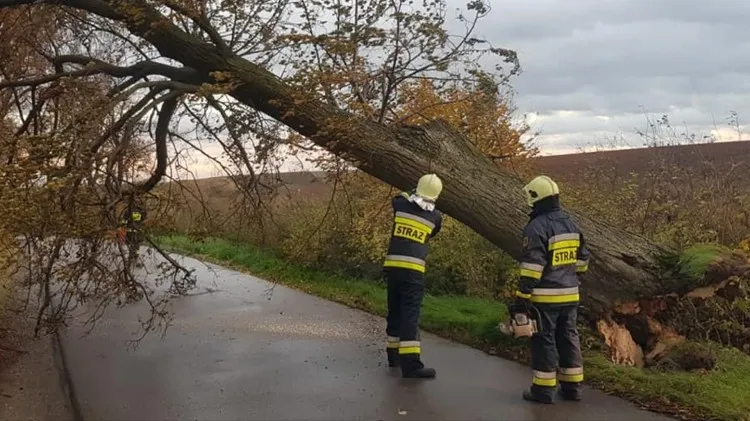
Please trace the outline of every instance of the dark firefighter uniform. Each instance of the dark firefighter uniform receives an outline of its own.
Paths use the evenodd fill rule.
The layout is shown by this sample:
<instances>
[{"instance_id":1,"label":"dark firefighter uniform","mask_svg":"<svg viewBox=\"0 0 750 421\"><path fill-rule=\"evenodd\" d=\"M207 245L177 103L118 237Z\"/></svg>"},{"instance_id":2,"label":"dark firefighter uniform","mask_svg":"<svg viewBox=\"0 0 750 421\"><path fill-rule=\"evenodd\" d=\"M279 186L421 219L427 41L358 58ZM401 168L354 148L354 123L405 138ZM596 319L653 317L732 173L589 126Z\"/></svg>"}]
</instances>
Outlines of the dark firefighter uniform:
<instances>
[{"instance_id":1,"label":"dark firefighter uniform","mask_svg":"<svg viewBox=\"0 0 750 421\"><path fill-rule=\"evenodd\" d=\"M403 377L435 377L435 369L425 368L421 360L421 350L418 326L424 290L425 261L428 253L428 243L441 229L441 214L437 209L425 210L410 200L411 194L403 193L391 199L394 213L394 220L390 242L384 262L384 273L387 281L388 295L387 293L388 309L386 332L388 336L387 349L389 366L394 367L400 365Z\"/></svg>"},{"instance_id":2,"label":"dark firefighter uniform","mask_svg":"<svg viewBox=\"0 0 750 421\"><path fill-rule=\"evenodd\" d=\"M565 399L580 400L580 386L583 379L583 369L579 338L576 323L579 300L579 282L578 275L588 269L589 254L582 233L570 217L560 209L558 186L549 180L554 186L549 195L535 202L529 221L523 232L523 250L520 262L520 277L517 295L523 301L528 300L536 310L531 314L538 318L539 332L532 336L532 364L533 376L531 388L524 392L524 399L548 403L552 403L559 382L561 396Z\"/></svg>"},{"instance_id":3,"label":"dark firefighter uniform","mask_svg":"<svg viewBox=\"0 0 750 421\"><path fill-rule=\"evenodd\" d=\"M142 226L146 219L147 214L145 210L136 205L130 205L124 212L121 219L121 226L126 230L126 241L128 246L131 259L134 258L138 248L142 240Z\"/></svg>"}]
</instances>

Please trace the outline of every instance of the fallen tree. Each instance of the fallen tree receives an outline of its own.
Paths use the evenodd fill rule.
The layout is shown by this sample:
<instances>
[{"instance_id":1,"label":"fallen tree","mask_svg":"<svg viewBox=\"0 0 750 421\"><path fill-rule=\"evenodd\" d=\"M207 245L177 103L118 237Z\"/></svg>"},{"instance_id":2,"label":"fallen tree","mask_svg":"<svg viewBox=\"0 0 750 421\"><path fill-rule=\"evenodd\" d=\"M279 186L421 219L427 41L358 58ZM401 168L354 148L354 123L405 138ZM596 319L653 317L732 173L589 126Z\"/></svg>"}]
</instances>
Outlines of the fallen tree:
<instances>
[{"instance_id":1,"label":"fallen tree","mask_svg":"<svg viewBox=\"0 0 750 421\"><path fill-rule=\"evenodd\" d=\"M127 67L118 67L92 57L64 56L52 58L59 77L104 74L129 79L129 85L152 75L167 77L168 82L154 82L154 88L170 93L169 101L204 84L216 84L238 101L282 123L319 146L348 161L365 172L397 188L408 189L426 172L436 172L444 181L444 191L439 201L440 209L473 229L511 255L517 256L521 245L520 233L527 220L527 209L521 190L524 180L499 168L493 161L470 144L465 137L438 121L423 126L387 125L346 112L312 94L306 95L262 66L246 60L228 49L218 34L197 17L192 17L209 36L209 42L180 28L149 2L141 0L58 0L53 3L86 12L126 26L130 32L147 41L164 56L182 65L178 67L150 61ZM614 310L644 298L674 293L685 294L694 286L664 271L663 260L674 253L642 237L617 229L577 212L571 212L583 231L592 255L592 262L583 282L584 299L593 320L604 320L611 325ZM32 0L0 0L0 8L38 3ZM157 147L157 162L166 163L166 147ZM63 66L73 64L81 66L80 70L64 73ZM18 81L16 86L30 85L30 81ZM166 107L162 114L173 112L173 107ZM159 181L160 175L155 173L154 182Z\"/></svg>"}]
</instances>

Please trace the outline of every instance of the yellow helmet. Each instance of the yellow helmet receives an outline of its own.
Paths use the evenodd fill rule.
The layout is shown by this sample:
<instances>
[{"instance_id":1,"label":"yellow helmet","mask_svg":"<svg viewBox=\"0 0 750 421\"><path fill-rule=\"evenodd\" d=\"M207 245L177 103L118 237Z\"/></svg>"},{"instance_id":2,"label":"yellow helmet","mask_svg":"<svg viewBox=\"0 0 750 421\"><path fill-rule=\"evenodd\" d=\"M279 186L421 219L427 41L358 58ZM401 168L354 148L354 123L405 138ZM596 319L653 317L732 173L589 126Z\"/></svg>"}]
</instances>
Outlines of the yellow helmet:
<instances>
[{"instance_id":1,"label":"yellow helmet","mask_svg":"<svg viewBox=\"0 0 750 421\"><path fill-rule=\"evenodd\" d=\"M527 202L530 207L533 207L534 203L550 196L559 195L559 187L552 179L546 176L537 176L523 188L527 198Z\"/></svg>"},{"instance_id":2,"label":"yellow helmet","mask_svg":"<svg viewBox=\"0 0 750 421\"><path fill-rule=\"evenodd\" d=\"M418 184L416 190L416 194L421 197L428 200L432 201L436 201L440 194L442 190L442 182L436 174L426 174L419 179Z\"/></svg>"}]
</instances>

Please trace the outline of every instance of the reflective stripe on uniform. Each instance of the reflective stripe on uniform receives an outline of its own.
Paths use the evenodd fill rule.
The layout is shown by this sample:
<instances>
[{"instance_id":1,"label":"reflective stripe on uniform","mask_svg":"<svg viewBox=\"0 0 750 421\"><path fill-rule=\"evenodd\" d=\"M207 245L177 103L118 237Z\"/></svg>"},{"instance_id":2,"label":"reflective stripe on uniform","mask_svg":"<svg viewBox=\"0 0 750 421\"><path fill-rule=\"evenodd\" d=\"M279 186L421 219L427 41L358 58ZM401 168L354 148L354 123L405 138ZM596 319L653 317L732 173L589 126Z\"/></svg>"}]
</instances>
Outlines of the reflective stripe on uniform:
<instances>
[{"instance_id":1,"label":"reflective stripe on uniform","mask_svg":"<svg viewBox=\"0 0 750 421\"><path fill-rule=\"evenodd\" d=\"M579 383L583 381L583 367L565 368L558 368L558 380L562 382L575 383Z\"/></svg>"},{"instance_id":2,"label":"reflective stripe on uniform","mask_svg":"<svg viewBox=\"0 0 750 421\"><path fill-rule=\"evenodd\" d=\"M420 354L421 347L420 346L420 341L401 341L399 345L399 354Z\"/></svg>"},{"instance_id":3,"label":"reflective stripe on uniform","mask_svg":"<svg viewBox=\"0 0 750 421\"><path fill-rule=\"evenodd\" d=\"M541 279L543 272L545 266L537 264L531 263L524 263L526 262L520 264L520 277L526 277L531 278L537 280Z\"/></svg>"},{"instance_id":4,"label":"reflective stripe on uniform","mask_svg":"<svg viewBox=\"0 0 750 421\"><path fill-rule=\"evenodd\" d=\"M568 234L562 234L554 236L549 239L549 251L552 253L550 261L552 267L567 266L576 264L578 252L578 248L580 247L580 234L574 233L570 233Z\"/></svg>"},{"instance_id":5,"label":"reflective stripe on uniform","mask_svg":"<svg viewBox=\"0 0 750 421\"><path fill-rule=\"evenodd\" d=\"M537 303L552 303L559 304L572 302L576 302L580 300L579 291L578 287L572 287L568 288L533 288L531 301Z\"/></svg>"},{"instance_id":6,"label":"reflective stripe on uniform","mask_svg":"<svg viewBox=\"0 0 750 421\"><path fill-rule=\"evenodd\" d=\"M580 246L580 234L576 233L569 233L565 234L561 234L550 237L548 241L549 249L550 251L553 250L569 248L576 248Z\"/></svg>"},{"instance_id":7,"label":"reflective stripe on uniform","mask_svg":"<svg viewBox=\"0 0 750 421\"><path fill-rule=\"evenodd\" d=\"M577 260L576 265L576 272L586 272L588 268L588 261L586 260Z\"/></svg>"},{"instance_id":8,"label":"reflective stripe on uniform","mask_svg":"<svg viewBox=\"0 0 750 421\"><path fill-rule=\"evenodd\" d=\"M395 337L389 336L387 338L387 348L399 348L399 344L400 340L399 337Z\"/></svg>"},{"instance_id":9,"label":"reflective stripe on uniform","mask_svg":"<svg viewBox=\"0 0 750 421\"><path fill-rule=\"evenodd\" d=\"M425 261L421 259L413 257L400 255L387 255L384 262L384 267L401 268L405 269L409 269L421 272L425 272Z\"/></svg>"},{"instance_id":10,"label":"reflective stripe on uniform","mask_svg":"<svg viewBox=\"0 0 750 421\"><path fill-rule=\"evenodd\" d=\"M533 378L532 382L534 385L541 386L553 387L557 385L557 373L553 372L546 372L535 370L533 370Z\"/></svg>"},{"instance_id":11,"label":"reflective stripe on uniform","mask_svg":"<svg viewBox=\"0 0 750 421\"><path fill-rule=\"evenodd\" d=\"M423 225L425 230L430 230L434 229L435 225L427 219L411 214L407 212L402 212L400 211L395 213L395 219L401 218L410 220L410 221L418 224Z\"/></svg>"}]
</instances>

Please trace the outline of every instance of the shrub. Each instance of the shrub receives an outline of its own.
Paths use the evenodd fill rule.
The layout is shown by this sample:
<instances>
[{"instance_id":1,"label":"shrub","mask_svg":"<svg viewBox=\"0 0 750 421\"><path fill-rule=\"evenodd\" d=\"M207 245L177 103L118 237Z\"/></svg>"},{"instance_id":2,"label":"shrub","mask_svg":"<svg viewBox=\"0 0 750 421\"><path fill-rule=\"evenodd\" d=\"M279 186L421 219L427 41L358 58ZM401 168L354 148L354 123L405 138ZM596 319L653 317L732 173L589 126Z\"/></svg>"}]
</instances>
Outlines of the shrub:
<instances>
[{"instance_id":1,"label":"shrub","mask_svg":"<svg viewBox=\"0 0 750 421\"><path fill-rule=\"evenodd\" d=\"M305 265L337 269L347 274L375 279L381 276L382 262L387 250L392 224L391 198L398 192L385 185L361 174L354 174L342 182L349 186L348 194L337 193L331 201L303 201L283 218L285 234L281 235L280 250L283 256ZM496 298L501 296L508 280L515 276L516 264L513 260L489 242L458 221L444 215L442 231L431 243L426 280L426 292L437 295L465 295ZM354 191L363 192L355 196Z\"/></svg>"}]
</instances>

